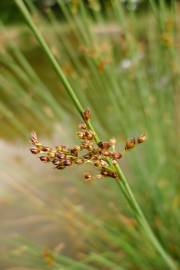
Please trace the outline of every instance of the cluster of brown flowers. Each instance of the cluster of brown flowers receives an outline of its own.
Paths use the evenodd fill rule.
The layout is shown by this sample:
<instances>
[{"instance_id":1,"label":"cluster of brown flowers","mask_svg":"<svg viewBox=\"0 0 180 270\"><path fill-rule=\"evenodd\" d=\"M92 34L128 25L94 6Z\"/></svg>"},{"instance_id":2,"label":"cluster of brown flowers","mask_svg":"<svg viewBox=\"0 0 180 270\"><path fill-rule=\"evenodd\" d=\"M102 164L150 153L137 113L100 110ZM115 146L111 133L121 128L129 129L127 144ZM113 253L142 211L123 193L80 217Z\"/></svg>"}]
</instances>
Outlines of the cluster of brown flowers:
<instances>
[{"instance_id":1,"label":"cluster of brown flowers","mask_svg":"<svg viewBox=\"0 0 180 270\"><path fill-rule=\"evenodd\" d=\"M81 123L79 126L79 130L77 133L81 143L70 148L64 145L59 145L53 148L44 145L40 143L37 136L35 132L32 132L31 137L31 142L33 146L30 150L32 154L40 154L39 159L44 163L50 162L58 169L64 169L70 166L75 165L81 165L87 163L91 163L97 168L99 173L95 177L97 179L101 179L105 177L117 178L117 174L114 169L113 164L118 163L116 162L122 158L122 153L114 150L116 141L112 138L110 141L104 142L102 141L97 144L95 141L95 134L88 128L86 123ZM144 142L146 138L144 134L135 139L129 140L126 142L125 149L126 150L132 149L135 145ZM83 114L84 121L87 122L91 115L89 110L86 110ZM90 173L85 173L83 178L87 181L91 181L94 177Z\"/></svg>"}]
</instances>

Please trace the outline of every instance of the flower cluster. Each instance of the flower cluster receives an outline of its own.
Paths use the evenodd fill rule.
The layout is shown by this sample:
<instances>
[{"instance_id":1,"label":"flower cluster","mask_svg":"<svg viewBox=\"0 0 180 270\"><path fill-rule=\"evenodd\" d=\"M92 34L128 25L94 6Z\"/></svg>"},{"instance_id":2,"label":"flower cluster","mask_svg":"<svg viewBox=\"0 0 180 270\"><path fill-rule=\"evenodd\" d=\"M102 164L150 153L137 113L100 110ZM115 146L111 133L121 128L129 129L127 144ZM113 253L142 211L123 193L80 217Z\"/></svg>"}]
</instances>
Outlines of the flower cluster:
<instances>
[{"instance_id":1,"label":"flower cluster","mask_svg":"<svg viewBox=\"0 0 180 270\"><path fill-rule=\"evenodd\" d=\"M115 170L113 165L117 163L122 157L122 153L115 151L115 146L116 142L115 139L110 139L112 140L106 142L102 141L97 144L95 141L95 135L92 130L88 128L86 123L89 119L91 115L89 110L86 110L83 114L83 116L85 123L81 123L78 130L77 134L80 140L80 144L72 147L68 147L64 145L59 145L53 148L44 145L40 143L37 136L35 132L32 132L31 137L31 142L33 146L30 150L32 154L39 154L39 158L41 161L46 163L51 162L56 168L61 170L73 165L81 165L86 163L90 163L96 167L99 173L95 177L97 179L101 179L106 177L117 178L117 174ZM135 139L129 140L126 143L125 147L125 151L131 149L137 144L144 142L146 138L144 134ZM85 173L83 178L87 181L91 180L94 178L90 173Z\"/></svg>"}]
</instances>

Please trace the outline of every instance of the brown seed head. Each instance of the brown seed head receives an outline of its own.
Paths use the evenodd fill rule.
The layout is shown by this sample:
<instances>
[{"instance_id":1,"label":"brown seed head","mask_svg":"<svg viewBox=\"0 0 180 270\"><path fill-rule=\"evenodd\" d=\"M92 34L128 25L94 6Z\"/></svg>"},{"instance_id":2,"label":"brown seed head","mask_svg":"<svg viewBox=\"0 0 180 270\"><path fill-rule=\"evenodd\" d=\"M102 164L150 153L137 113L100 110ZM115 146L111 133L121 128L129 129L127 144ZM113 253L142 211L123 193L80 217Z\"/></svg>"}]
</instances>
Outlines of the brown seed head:
<instances>
[{"instance_id":1,"label":"brown seed head","mask_svg":"<svg viewBox=\"0 0 180 270\"><path fill-rule=\"evenodd\" d=\"M36 154L40 153L40 149L39 149L35 147L31 148L30 150L32 154Z\"/></svg>"},{"instance_id":2,"label":"brown seed head","mask_svg":"<svg viewBox=\"0 0 180 270\"><path fill-rule=\"evenodd\" d=\"M112 158L116 160L120 159L121 157L122 159L122 154L119 152L112 152L111 155Z\"/></svg>"},{"instance_id":3,"label":"brown seed head","mask_svg":"<svg viewBox=\"0 0 180 270\"><path fill-rule=\"evenodd\" d=\"M34 144L38 143L38 140L37 135L35 131L34 130L31 134L31 140L32 144Z\"/></svg>"},{"instance_id":4,"label":"brown seed head","mask_svg":"<svg viewBox=\"0 0 180 270\"><path fill-rule=\"evenodd\" d=\"M138 138L137 136L137 142L138 144L143 143L146 139L146 135L144 133L142 136L141 134Z\"/></svg>"},{"instance_id":5,"label":"brown seed head","mask_svg":"<svg viewBox=\"0 0 180 270\"><path fill-rule=\"evenodd\" d=\"M72 165L72 161L70 159L66 159L63 161L63 165L66 166L71 166Z\"/></svg>"},{"instance_id":6,"label":"brown seed head","mask_svg":"<svg viewBox=\"0 0 180 270\"><path fill-rule=\"evenodd\" d=\"M91 113L89 109L87 109L83 112L82 116L85 121L88 121L91 117Z\"/></svg>"},{"instance_id":7,"label":"brown seed head","mask_svg":"<svg viewBox=\"0 0 180 270\"><path fill-rule=\"evenodd\" d=\"M65 154L62 152L58 152L55 154L57 158L61 160L65 158Z\"/></svg>"},{"instance_id":8,"label":"brown seed head","mask_svg":"<svg viewBox=\"0 0 180 270\"><path fill-rule=\"evenodd\" d=\"M134 137L133 139L131 139L127 141L125 146L125 150L128 150L134 148L136 144L136 141Z\"/></svg>"},{"instance_id":9,"label":"brown seed head","mask_svg":"<svg viewBox=\"0 0 180 270\"><path fill-rule=\"evenodd\" d=\"M48 157L50 158L54 158L56 156L56 152L52 151L48 152Z\"/></svg>"},{"instance_id":10,"label":"brown seed head","mask_svg":"<svg viewBox=\"0 0 180 270\"><path fill-rule=\"evenodd\" d=\"M81 123L80 125L79 123L79 129L87 129L87 127L85 123Z\"/></svg>"},{"instance_id":11,"label":"brown seed head","mask_svg":"<svg viewBox=\"0 0 180 270\"><path fill-rule=\"evenodd\" d=\"M88 181L92 180L92 175L90 173L86 173L84 174L84 178L87 182Z\"/></svg>"},{"instance_id":12,"label":"brown seed head","mask_svg":"<svg viewBox=\"0 0 180 270\"><path fill-rule=\"evenodd\" d=\"M106 157L107 155L107 157L110 156L110 152L106 150L104 150L103 152L102 150L102 155Z\"/></svg>"},{"instance_id":13,"label":"brown seed head","mask_svg":"<svg viewBox=\"0 0 180 270\"><path fill-rule=\"evenodd\" d=\"M80 158L79 158L75 160L75 163L79 165L83 164L84 162L84 160Z\"/></svg>"},{"instance_id":14,"label":"brown seed head","mask_svg":"<svg viewBox=\"0 0 180 270\"><path fill-rule=\"evenodd\" d=\"M116 140L117 139L114 138L110 139L110 143L111 145L115 145L116 144Z\"/></svg>"},{"instance_id":15,"label":"brown seed head","mask_svg":"<svg viewBox=\"0 0 180 270\"><path fill-rule=\"evenodd\" d=\"M47 152L51 149L50 148L46 146L42 146L41 149L41 151L46 152Z\"/></svg>"},{"instance_id":16,"label":"brown seed head","mask_svg":"<svg viewBox=\"0 0 180 270\"><path fill-rule=\"evenodd\" d=\"M65 166L61 164L60 164L56 166L56 169L61 169L59 170L65 169Z\"/></svg>"},{"instance_id":17,"label":"brown seed head","mask_svg":"<svg viewBox=\"0 0 180 270\"><path fill-rule=\"evenodd\" d=\"M43 162L49 162L49 158L46 156L40 156L39 159Z\"/></svg>"},{"instance_id":18,"label":"brown seed head","mask_svg":"<svg viewBox=\"0 0 180 270\"><path fill-rule=\"evenodd\" d=\"M111 147L111 143L109 142L102 142L102 141L98 143L98 146L102 149L106 149L106 150L110 148Z\"/></svg>"}]
</instances>

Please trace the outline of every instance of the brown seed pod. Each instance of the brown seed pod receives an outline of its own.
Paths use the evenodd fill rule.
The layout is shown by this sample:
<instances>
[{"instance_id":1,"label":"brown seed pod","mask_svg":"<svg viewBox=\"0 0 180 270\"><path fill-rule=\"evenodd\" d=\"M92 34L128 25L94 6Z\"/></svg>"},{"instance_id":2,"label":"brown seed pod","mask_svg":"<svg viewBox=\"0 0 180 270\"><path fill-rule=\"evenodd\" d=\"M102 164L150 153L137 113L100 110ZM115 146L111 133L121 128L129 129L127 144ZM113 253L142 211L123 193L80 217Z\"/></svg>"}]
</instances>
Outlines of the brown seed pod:
<instances>
[{"instance_id":1,"label":"brown seed pod","mask_svg":"<svg viewBox=\"0 0 180 270\"><path fill-rule=\"evenodd\" d=\"M66 159L63 161L63 165L66 166L71 166L72 165L72 161L70 159Z\"/></svg>"},{"instance_id":2,"label":"brown seed pod","mask_svg":"<svg viewBox=\"0 0 180 270\"><path fill-rule=\"evenodd\" d=\"M110 156L110 152L106 150L105 150L101 152L103 156L107 157Z\"/></svg>"},{"instance_id":3,"label":"brown seed pod","mask_svg":"<svg viewBox=\"0 0 180 270\"><path fill-rule=\"evenodd\" d=\"M86 109L82 114L83 119L86 121L88 121L91 117L91 113L89 109Z\"/></svg>"},{"instance_id":4,"label":"brown seed pod","mask_svg":"<svg viewBox=\"0 0 180 270\"><path fill-rule=\"evenodd\" d=\"M61 152L58 152L55 154L57 158L61 160L65 158L65 154Z\"/></svg>"},{"instance_id":5,"label":"brown seed pod","mask_svg":"<svg viewBox=\"0 0 180 270\"><path fill-rule=\"evenodd\" d=\"M51 149L50 148L46 146L42 146L41 149L41 151L46 152L47 152Z\"/></svg>"},{"instance_id":6,"label":"brown seed pod","mask_svg":"<svg viewBox=\"0 0 180 270\"><path fill-rule=\"evenodd\" d=\"M122 154L119 152L112 152L111 155L112 158L116 160L121 159L122 158Z\"/></svg>"},{"instance_id":7,"label":"brown seed pod","mask_svg":"<svg viewBox=\"0 0 180 270\"><path fill-rule=\"evenodd\" d=\"M81 158L79 158L75 160L75 164L80 165L84 163L84 160Z\"/></svg>"},{"instance_id":8,"label":"brown seed pod","mask_svg":"<svg viewBox=\"0 0 180 270\"><path fill-rule=\"evenodd\" d=\"M85 123L80 123L79 125L79 129L87 129L87 127Z\"/></svg>"},{"instance_id":9,"label":"brown seed pod","mask_svg":"<svg viewBox=\"0 0 180 270\"><path fill-rule=\"evenodd\" d=\"M52 162L53 164L57 166L58 165L60 165L60 161L61 162L58 158L55 158Z\"/></svg>"},{"instance_id":10,"label":"brown seed pod","mask_svg":"<svg viewBox=\"0 0 180 270\"><path fill-rule=\"evenodd\" d=\"M133 139L131 139L127 141L125 146L125 150L128 150L134 148L136 144L136 141L134 137Z\"/></svg>"},{"instance_id":11,"label":"brown seed pod","mask_svg":"<svg viewBox=\"0 0 180 270\"><path fill-rule=\"evenodd\" d=\"M84 137L84 132L80 131L81 132L77 132L78 137L81 139L85 138Z\"/></svg>"},{"instance_id":12,"label":"brown seed pod","mask_svg":"<svg viewBox=\"0 0 180 270\"><path fill-rule=\"evenodd\" d=\"M87 182L88 181L92 180L92 175L90 173L86 173L84 174L84 178Z\"/></svg>"},{"instance_id":13,"label":"brown seed pod","mask_svg":"<svg viewBox=\"0 0 180 270\"><path fill-rule=\"evenodd\" d=\"M66 167L61 164L60 164L56 166L56 169L61 169L59 170L66 169L64 168Z\"/></svg>"},{"instance_id":14,"label":"brown seed pod","mask_svg":"<svg viewBox=\"0 0 180 270\"><path fill-rule=\"evenodd\" d=\"M40 149L39 149L35 147L31 148L30 150L32 154L36 154L40 153Z\"/></svg>"},{"instance_id":15,"label":"brown seed pod","mask_svg":"<svg viewBox=\"0 0 180 270\"><path fill-rule=\"evenodd\" d=\"M102 149L106 149L106 150L110 148L111 147L111 143L109 142L102 142L102 141L98 143L98 146Z\"/></svg>"},{"instance_id":16,"label":"brown seed pod","mask_svg":"<svg viewBox=\"0 0 180 270\"><path fill-rule=\"evenodd\" d=\"M137 136L137 143L139 144L143 143L146 139L146 135L144 133L142 136L141 134L138 138Z\"/></svg>"},{"instance_id":17,"label":"brown seed pod","mask_svg":"<svg viewBox=\"0 0 180 270\"><path fill-rule=\"evenodd\" d=\"M52 151L51 151L47 153L48 157L52 159L53 158L55 158L56 154L56 152Z\"/></svg>"},{"instance_id":18,"label":"brown seed pod","mask_svg":"<svg viewBox=\"0 0 180 270\"><path fill-rule=\"evenodd\" d=\"M31 141L33 145L34 143L34 145L38 143L38 140L37 135L35 131L31 132Z\"/></svg>"},{"instance_id":19,"label":"brown seed pod","mask_svg":"<svg viewBox=\"0 0 180 270\"><path fill-rule=\"evenodd\" d=\"M94 163L95 166L97 167L101 167L101 161L99 160L95 160Z\"/></svg>"},{"instance_id":20,"label":"brown seed pod","mask_svg":"<svg viewBox=\"0 0 180 270\"><path fill-rule=\"evenodd\" d=\"M39 159L43 162L49 162L49 158L46 156L40 156Z\"/></svg>"}]
</instances>

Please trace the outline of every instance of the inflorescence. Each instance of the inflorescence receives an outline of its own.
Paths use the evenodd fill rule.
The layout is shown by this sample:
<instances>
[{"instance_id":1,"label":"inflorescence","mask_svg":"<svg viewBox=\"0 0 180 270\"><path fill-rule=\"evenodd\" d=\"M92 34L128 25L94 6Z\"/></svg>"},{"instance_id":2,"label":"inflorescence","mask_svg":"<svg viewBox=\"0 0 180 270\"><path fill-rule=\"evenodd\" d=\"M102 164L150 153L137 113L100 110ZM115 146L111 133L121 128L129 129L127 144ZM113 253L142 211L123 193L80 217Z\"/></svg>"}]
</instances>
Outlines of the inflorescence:
<instances>
[{"instance_id":1,"label":"inflorescence","mask_svg":"<svg viewBox=\"0 0 180 270\"><path fill-rule=\"evenodd\" d=\"M79 130L77 133L81 143L70 148L64 145L59 145L53 148L44 145L39 142L36 132L32 132L31 137L31 142L33 146L30 150L32 154L40 154L39 159L43 162L47 163L51 162L56 168L62 170L73 165L81 165L87 163L94 165L98 169L98 174L94 177L97 179L101 179L106 177L110 177L115 179L118 177L113 165L117 163L122 157L122 153L115 150L116 139L112 139L106 142L102 141L98 143L95 142L95 135L93 131L88 128L87 123L91 116L90 110L86 109L83 114L83 118L85 122L79 125ZM127 141L124 148L124 151L134 148L138 144L143 143L146 139L145 134ZM90 181L94 178L91 173L85 173L83 178L87 181Z\"/></svg>"}]
</instances>

